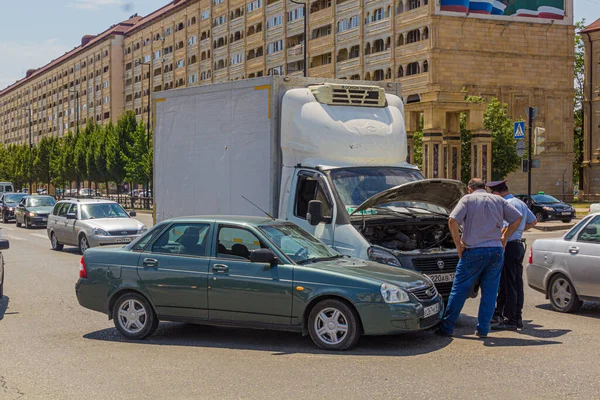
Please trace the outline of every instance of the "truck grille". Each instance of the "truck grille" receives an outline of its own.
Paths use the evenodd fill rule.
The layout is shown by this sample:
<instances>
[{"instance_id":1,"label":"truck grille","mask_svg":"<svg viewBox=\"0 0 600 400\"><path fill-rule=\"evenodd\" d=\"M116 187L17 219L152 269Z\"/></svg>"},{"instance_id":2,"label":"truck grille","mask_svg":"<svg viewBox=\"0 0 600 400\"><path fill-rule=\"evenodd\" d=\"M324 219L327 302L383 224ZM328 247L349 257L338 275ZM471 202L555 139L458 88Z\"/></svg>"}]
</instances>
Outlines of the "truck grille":
<instances>
[{"instance_id":1,"label":"truck grille","mask_svg":"<svg viewBox=\"0 0 600 400\"><path fill-rule=\"evenodd\" d=\"M423 287L411 290L409 291L418 299L422 301L427 301L433 299L438 294L437 290L435 286L431 286L433 287Z\"/></svg>"},{"instance_id":2,"label":"truck grille","mask_svg":"<svg viewBox=\"0 0 600 400\"><path fill-rule=\"evenodd\" d=\"M418 258L412 260L414 268L420 272L427 273L450 273L455 271L459 260L457 256L456 257L440 258L442 257L428 258Z\"/></svg>"},{"instance_id":3,"label":"truck grille","mask_svg":"<svg viewBox=\"0 0 600 400\"><path fill-rule=\"evenodd\" d=\"M377 86L357 85L344 85L327 83L322 85L315 85L309 86L309 88L317 100L321 103L332 105L349 105L373 107L385 107L387 102L384 89Z\"/></svg>"},{"instance_id":4,"label":"truck grille","mask_svg":"<svg viewBox=\"0 0 600 400\"><path fill-rule=\"evenodd\" d=\"M133 235L137 234L137 230L112 230L108 232L111 236L122 236Z\"/></svg>"}]
</instances>

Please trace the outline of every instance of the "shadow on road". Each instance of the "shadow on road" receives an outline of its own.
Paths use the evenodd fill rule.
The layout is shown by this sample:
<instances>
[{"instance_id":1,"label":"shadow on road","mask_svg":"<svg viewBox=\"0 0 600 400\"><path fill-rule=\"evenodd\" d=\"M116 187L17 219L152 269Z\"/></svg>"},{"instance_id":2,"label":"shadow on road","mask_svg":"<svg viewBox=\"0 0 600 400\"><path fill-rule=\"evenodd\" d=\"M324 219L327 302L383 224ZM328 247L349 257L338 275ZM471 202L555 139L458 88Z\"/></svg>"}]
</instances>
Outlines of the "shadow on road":
<instances>
[{"instance_id":1,"label":"shadow on road","mask_svg":"<svg viewBox=\"0 0 600 400\"><path fill-rule=\"evenodd\" d=\"M0 321L4 318L6 311L8 307L9 301L9 297L5 296L1 298L0 299Z\"/></svg>"},{"instance_id":2,"label":"shadow on road","mask_svg":"<svg viewBox=\"0 0 600 400\"><path fill-rule=\"evenodd\" d=\"M332 352L320 350L314 345L309 337L296 333L236 328L226 328L177 323L161 323L155 334L143 341L127 341L113 328L101 330L84 335L85 339L115 342L135 343L145 345L188 346L193 347L216 348L223 348L241 350L251 350L271 352L275 355L306 354L327 354L331 356ZM332 354L361 356L412 356L431 353L444 348L453 341L449 338L439 338L430 331L418 333L390 336L362 337L356 349Z\"/></svg>"},{"instance_id":3,"label":"shadow on road","mask_svg":"<svg viewBox=\"0 0 600 400\"><path fill-rule=\"evenodd\" d=\"M591 318L600 319L600 302L584 302L580 310L576 313L571 315L577 316L581 316ZM546 310L550 311L555 312L550 304L540 304L535 307L542 310Z\"/></svg>"}]
</instances>

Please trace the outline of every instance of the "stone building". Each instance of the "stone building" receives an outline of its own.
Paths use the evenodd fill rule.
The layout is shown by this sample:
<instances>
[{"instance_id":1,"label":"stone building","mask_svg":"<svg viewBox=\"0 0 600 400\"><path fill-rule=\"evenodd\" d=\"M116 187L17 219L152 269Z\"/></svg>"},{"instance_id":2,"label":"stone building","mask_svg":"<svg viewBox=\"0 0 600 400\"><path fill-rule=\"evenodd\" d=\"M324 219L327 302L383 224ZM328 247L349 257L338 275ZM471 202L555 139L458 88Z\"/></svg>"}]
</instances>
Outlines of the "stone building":
<instances>
[{"instance_id":1,"label":"stone building","mask_svg":"<svg viewBox=\"0 0 600 400\"><path fill-rule=\"evenodd\" d=\"M583 191L585 200L596 201L600 200L600 18L581 32L584 43L585 53L585 79L583 109L584 117L583 121L584 125L584 158Z\"/></svg>"}]
</instances>

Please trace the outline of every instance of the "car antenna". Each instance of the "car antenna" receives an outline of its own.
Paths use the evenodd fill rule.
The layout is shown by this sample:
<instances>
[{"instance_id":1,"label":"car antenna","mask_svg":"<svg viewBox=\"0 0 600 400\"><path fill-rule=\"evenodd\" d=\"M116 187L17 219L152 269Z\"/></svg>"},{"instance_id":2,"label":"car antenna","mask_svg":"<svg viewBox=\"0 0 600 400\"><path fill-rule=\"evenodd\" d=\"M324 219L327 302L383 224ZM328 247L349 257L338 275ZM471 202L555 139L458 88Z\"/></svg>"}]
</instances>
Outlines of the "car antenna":
<instances>
[{"instance_id":1,"label":"car antenna","mask_svg":"<svg viewBox=\"0 0 600 400\"><path fill-rule=\"evenodd\" d=\"M276 219L268 213L262 209L254 203L248 199L244 196L242 195L241 197L245 200L247 201L255 207L266 215L270 218L275 221Z\"/></svg>"}]
</instances>

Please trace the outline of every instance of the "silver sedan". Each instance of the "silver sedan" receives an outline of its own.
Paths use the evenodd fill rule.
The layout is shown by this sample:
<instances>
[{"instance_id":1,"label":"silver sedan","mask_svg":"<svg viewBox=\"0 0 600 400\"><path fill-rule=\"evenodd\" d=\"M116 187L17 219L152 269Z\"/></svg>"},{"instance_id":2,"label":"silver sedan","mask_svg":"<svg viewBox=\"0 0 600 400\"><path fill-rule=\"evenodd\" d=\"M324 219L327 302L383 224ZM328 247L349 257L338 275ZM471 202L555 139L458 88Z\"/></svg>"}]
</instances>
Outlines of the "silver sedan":
<instances>
[{"instance_id":1,"label":"silver sedan","mask_svg":"<svg viewBox=\"0 0 600 400\"><path fill-rule=\"evenodd\" d=\"M555 311L573 313L578 311L584 301L600 301L600 213L594 213L586 217L561 238L553 239L539 239L534 242L530 250L529 263L526 269L528 283L530 287L545 294Z\"/></svg>"}]
</instances>

